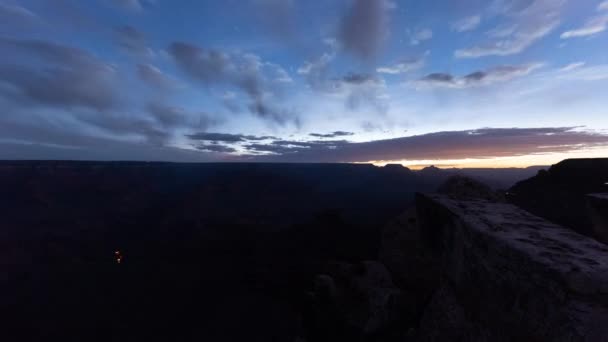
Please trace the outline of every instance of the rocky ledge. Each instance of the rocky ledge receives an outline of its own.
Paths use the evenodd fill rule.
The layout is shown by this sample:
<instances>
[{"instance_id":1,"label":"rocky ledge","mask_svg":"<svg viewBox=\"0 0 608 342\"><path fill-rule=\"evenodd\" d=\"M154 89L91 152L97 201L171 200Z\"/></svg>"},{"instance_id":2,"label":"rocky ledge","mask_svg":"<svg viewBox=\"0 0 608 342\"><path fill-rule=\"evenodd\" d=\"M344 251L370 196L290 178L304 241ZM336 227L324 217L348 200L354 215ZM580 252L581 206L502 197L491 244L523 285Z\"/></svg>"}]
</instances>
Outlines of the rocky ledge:
<instances>
[{"instance_id":1,"label":"rocky ledge","mask_svg":"<svg viewBox=\"0 0 608 342\"><path fill-rule=\"evenodd\" d=\"M433 250L440 262L440 285L423 315L419 334L420 340L435 341L457 340L474 341L511 341L515 340L538 341L602 341L608 336L608 246L563 227L548 222L510 204L471 199L464 200L446 195L419 195L416 200L419 227L424 244Z\"/></svg>"},{"instance_id":2,"label":"rocky ledge","mask_svg":"<svg viewBox=\"0 0 608 342\"><path fill-rule=\"evenodd\" d=\"M589 214L592 224L592 231L593 235L600 241L608 245L608 193L602 193L600 194L589 194L587 197L587 202L588 206Z\"/></svg>"}]
</instances>

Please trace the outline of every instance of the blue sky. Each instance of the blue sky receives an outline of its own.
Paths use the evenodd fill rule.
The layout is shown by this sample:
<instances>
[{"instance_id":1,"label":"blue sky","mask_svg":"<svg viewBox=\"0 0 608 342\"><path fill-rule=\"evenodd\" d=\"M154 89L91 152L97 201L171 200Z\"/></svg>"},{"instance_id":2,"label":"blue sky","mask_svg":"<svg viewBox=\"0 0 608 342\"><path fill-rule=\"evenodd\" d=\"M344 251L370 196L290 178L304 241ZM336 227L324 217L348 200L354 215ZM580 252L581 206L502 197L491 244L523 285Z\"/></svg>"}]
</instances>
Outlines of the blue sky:
<instances>
[{"instance_id":1,"label":"blue sky","mask_svg":"<svg viewBox=\"0 0 608 342\"><path fill-rule=\"evenodd\" d=\"M0 158L207 161L401 162L407 165L518 166L554 162L567 157L608 156L608 102L603 91L608 84L608 2L592 0L462 0L458 1L338 0L333 1L275 0L172 1L164 0L1 0L0 5L0 105Z\"/></svg>"}]
</instances>

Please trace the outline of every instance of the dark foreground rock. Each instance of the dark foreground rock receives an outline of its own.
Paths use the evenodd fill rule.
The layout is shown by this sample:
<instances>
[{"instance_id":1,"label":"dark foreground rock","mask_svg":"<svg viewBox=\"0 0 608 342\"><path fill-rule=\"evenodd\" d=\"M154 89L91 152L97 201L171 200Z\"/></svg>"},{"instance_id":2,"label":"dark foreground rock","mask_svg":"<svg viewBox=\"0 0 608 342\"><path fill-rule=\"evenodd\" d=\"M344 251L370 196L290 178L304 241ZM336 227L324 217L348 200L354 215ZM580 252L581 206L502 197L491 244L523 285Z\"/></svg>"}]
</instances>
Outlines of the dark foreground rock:
<instances>
[{"instance_id":1,"label":"dark foreground rock","mask_svg":"<svg viewBox=\"0 0 608 342\"><path fill-rule=\"evenodd\" d=\"M592 227L592 234L601 242L608 244L608 193L604 193L602 194L590 194L587 196L587 200L589 215L591 221Z\"/></svg>"},{"instance_id":2,"label":"dark foreground rock","mask_svg":"<svg viewBox=\"0 0 608 342\"><path fill-rule=\"evenodd\" d=\"M608 192L608 158L600 159L575 159L565 160L553 166L547 171L541 170L536 176L518 183L508 191L508 200L529 212L592 237L596 237L593 232L592 224L587 207L587 195L593 193L603 193Z\"/></svg>"},{"instance_id":3,"label":"dark foreground rock","mask_svg":"<svg viewBox=\"0 0 608 342\"><path fill-rule=\"evenodd\" d=\"M419 338L423 341L601 341L608 337L608 247L591 239L532 215L511 205L480 200L456 200L444 195L418 195L416 202L418 217L424 240L441 259L441 283L422 319Z\"/></svg>"}]
</instances>

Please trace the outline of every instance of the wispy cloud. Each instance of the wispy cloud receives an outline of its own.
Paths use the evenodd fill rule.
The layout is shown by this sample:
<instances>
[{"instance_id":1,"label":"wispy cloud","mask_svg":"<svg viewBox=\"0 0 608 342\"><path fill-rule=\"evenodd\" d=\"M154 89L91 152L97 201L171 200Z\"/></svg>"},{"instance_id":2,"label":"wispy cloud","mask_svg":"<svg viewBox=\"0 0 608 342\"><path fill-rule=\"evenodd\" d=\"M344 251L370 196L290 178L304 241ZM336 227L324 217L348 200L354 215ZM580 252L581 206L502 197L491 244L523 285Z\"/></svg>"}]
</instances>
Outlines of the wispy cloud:
<instances>
[{"instance_id":1,"label":"wispy cloud","mask_svg":"<svg viewBox=\"0 0 608 342\"><path fill-rule=\"evenodd\" d=\"M567 72L583 67L587 63L583 62L576 62L567 65L561 68L559 71L563 72Z\"/></svg>"},{"instance_id":2,"label":"wispy cloud","mask_svg":"<svg viewBox=\"0 0 608 342\"><path fill-rule=\"evenodd\" d=\"M560 22L560 14L564 1L562 0L534 0L525 6L516 6L512 2L507 6L500 7L501 12L504 17L511 21L508 25L503 24L498 26L493 32L488 39L475 46L456 50L454 54L456 58L475 58L494 55L499 56L503 56L512 55L520 53L536 42L556 29Z\"/></svg>"},{"instance_id":3,"label":"wispy cloud","mask_svg":"<svg viewBox=\"0 0 608 342\"><path fill-rule=\"evenodd\" d=\"M376 70L379 73L390 74L394 75L407 73L413 71L418 70L424 67L426 63L426 57L429 53L428 51L421 57L409 58L403 59L393 65L381 67Z\"/></svg>"},{"instance_id":4,"label":"wispy cloud","mask_svg":"<svg viewBox=\"0 0 608 342\"><path fill-rule=\"evenodd\" d=\"M432 30L428 28L424 28L424 29L415 30L415 31L409 33L410 37L410 43L413 45L417 45L424 41L426 41L432 39L433 35L433 31Z\"/></svg>"},{"instance_id":5,"label":"wispy cloud","mask_svg":"<svg viewBox=\"0 0 608 342\"><path fill-rule=\"evenodd\" d=\"M340 137L351 136L355 134L351 132L339 131L333 131L335 132L323 134L319 133L311 133L308 135L317 138L335 138Z\"/></svg>"},{"instance_id":6,"label":"wispy cloud","mask_svg":"<svg viewBox=\"0 0 608 342\"><path fill-rule=\"evenodd\" d=\"M602 14L588 19L586 23L581 27L576 29L567 31L561 34L561 39L566 39L580 37L585 37L595 35L604 31L608 28L608 14ZM602 2L597 6L597 11L608 11L608 2Z\"/></svg>"},{"instance_id":7,"label":"wispy cloud","mask_svg":"<svg viewBox=\"0 0 608 342\"><path fill-rule=\"evenodd\" d=\"M467 17L466 17L452 23L451 27L453 31L459 32L463 32L475 30L480 24L481 22L481 16L479 15L475 15Z\"/></svg>"},{"instance_id":8,"label":"wispy cloud","mask_svg":"<svg viewBox=\"0 0 608 342\"><path fill-rule=\"evenodd\" d=\"M526 75L543 66L542 62L522 65L511 65L499 66L480 71L476 71L462 77L457 77L447 73L436 73L430 74L414 82L415 87L423 89L432 88L450 88L459 89L489 85L500 82L505 82Z\"/></svg>"}]
</instances>

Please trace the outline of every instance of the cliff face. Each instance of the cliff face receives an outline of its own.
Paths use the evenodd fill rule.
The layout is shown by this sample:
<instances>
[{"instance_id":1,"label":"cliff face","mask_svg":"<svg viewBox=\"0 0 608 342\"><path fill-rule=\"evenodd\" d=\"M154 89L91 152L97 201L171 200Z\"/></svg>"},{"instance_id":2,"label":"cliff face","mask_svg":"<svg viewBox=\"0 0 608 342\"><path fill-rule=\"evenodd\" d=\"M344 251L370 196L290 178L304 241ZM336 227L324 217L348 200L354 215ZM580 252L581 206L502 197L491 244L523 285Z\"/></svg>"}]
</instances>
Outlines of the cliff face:
<instances>
[{"instance_id":1,"label":"cliff face","mask_svg":"<svg viewBox=\"0 0 608 342\"><path fill-rule=\"evenodd\" d=\"M419 225L424 243L432 249L440 260L440 284L422 318L419 335L421 340L432 341L462 340L469 341L599 341L608 336L608 247L591 239L532 215L509 204L490 202L482 200L458 200L446 195L418 195L416 201Z\"/></svg>"},{"instance_id":2,"label":"cliff face","mask_svg":"<svg viewBox=\"0 0 608 342\"><path fill-rule=\"evenodd\" d=\"M528 211L551 221L568 227L586 235L593 236L592 223L588 215L586 194L608 192L608 158L601 159L575 159L565 160L553 166L547 171L541 171L534 177L518 183L509 190L508 198L511 202Z\"/></svg>"},{"instance_id":3,"label":"cliff face","mask_svg":"<svg viewBox=\"0 0 608 342\"><path fill-rule=\"evenodd\" d=\"M600 241L608 245L608 192L603 194L591 194L587 196L588 210L592 225L592 234Z\"/></svg>"}]
</instances>

